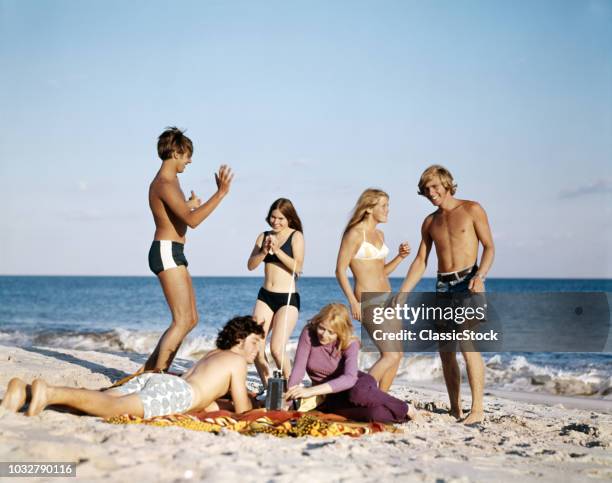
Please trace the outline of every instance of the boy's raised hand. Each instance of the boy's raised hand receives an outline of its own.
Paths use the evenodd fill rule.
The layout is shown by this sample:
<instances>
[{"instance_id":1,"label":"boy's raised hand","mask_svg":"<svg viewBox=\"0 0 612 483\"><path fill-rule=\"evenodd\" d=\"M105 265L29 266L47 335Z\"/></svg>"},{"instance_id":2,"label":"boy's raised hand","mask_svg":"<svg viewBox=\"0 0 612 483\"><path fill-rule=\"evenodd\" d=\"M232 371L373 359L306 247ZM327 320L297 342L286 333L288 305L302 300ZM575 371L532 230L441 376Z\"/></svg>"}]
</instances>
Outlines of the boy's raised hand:
<instances>
[{"instance_id":1,"label":"boy's raised hand","mask_svg":"<svg viewBox=\"0 0 612 483\"><path fill-rule=\"evenodd\" d=\"M231 170L231 168L226 165L221 165L218 173L215 173L215 179L217 186L219 192L224 195L229 192L230 186L234 176Z\"/></svg>"},{"instance_id":2,"label":"boy's raised hand","mask_svg":"<svg viewBox=\"0 0 612 483\"><path fill-rule=\"evenodd\" d=\"M197 209L202 203L200 198L195 194L193 190L192 189L191 194L191 195L188 201L187 200L187 205L191 211L192 210Z\"/></svg>"}]
</instances>

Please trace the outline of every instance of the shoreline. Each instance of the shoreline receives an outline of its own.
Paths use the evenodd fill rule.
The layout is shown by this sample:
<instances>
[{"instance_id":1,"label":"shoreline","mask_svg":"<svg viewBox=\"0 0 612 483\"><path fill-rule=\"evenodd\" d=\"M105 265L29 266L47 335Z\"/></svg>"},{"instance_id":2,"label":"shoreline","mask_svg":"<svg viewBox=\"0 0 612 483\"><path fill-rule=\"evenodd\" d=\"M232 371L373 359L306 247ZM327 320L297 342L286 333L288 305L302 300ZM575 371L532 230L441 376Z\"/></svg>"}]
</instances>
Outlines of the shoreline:
<instances>
[{"instance_id":1,"label":"shoreline","mask_svg":"<svg viewBox=\"0 0 612 483\"><path fill-rule=\"evenodd\" d=\"M490 389L485 386L484 397L491 397L502 398L509 401L520 402L555 407L562 409L577 409L600 412L606 414L612 414L612 400L594 396L591 397L558 395L542 392L514 391L499 389ZM411 385L416 388L433 390L443 393L447 392L443 383L430 383L416 382ZM461 384L461 391L464 396L469 395L469 387L466 382Z\"/></svg>"},{"instance_id":2,"label":"shoreline","mask_svg":"<svg viewBox=\"0 0 612 483\"><path fill-rule=\"evenodd\" d=\"M603 372L583 378L579 369L547 367L546 362L527 362L523 354L515 355L502 366L495 359L499 354L484 364L492 363L490 377L487 381L485 389L486 393L507 399L552 406L560 404L567 408L592 409L612 413L612 394L607 376L602 380ZM136 361L142 366L158 337L157 331L147 331L137 334L135 340L127 339L114 331L107 330L101 333L106 335L108 340L98 340L95 332L85 333L91 340L86 344L78 331L60 336L60 345L47 345L48 341L44 340L21 343L10 340L0 340L0 348L19 348L26 351L43 353L68 358L64 353L71 342L76 344L75 350L82 352L93 352ZM394 382L398 387L419 387L446 393L437 353L413 353L406 358L407 364L401 366ZM173 370L182 372L212 348L213 336L205 334L187 338L175 360ZM375 361L372 353L366 351L360 353L360 369L364 370ZM462 394L470 395L463 360L458 357L462 373ZM535 384L528 379L541 377L541 371L551 376L544 383ZM288 351L292 355L298 342L289 340ZM432 378L422 378L423 371L431 371ZM601 354L611 359L612 354ZM516 362L520 363L518 369L513 366ZM528 365L526 374L522 365Z\"/></svg>"}]
</instances>

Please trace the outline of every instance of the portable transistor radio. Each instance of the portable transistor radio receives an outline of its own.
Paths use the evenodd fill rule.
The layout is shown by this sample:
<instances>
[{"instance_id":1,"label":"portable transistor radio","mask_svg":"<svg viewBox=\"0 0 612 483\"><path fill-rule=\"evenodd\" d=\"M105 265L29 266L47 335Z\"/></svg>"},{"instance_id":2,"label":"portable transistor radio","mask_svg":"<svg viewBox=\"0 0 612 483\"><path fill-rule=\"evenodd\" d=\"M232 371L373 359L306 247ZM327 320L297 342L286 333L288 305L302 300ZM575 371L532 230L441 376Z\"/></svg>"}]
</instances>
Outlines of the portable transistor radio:
<instances>
[{"instance_id":1,"label":"portable transistor radio","mask_svg":"<svg viewBox=\"0 0 612 483\"><path fill-rule=\"evenodd\" d=\"M266 410L282 410L284 405L284 394L286 389L287 381L282 375L281 370L274 370L273 377L268 379L268 387L266 397Z\"/></svg>"}]
</instances>

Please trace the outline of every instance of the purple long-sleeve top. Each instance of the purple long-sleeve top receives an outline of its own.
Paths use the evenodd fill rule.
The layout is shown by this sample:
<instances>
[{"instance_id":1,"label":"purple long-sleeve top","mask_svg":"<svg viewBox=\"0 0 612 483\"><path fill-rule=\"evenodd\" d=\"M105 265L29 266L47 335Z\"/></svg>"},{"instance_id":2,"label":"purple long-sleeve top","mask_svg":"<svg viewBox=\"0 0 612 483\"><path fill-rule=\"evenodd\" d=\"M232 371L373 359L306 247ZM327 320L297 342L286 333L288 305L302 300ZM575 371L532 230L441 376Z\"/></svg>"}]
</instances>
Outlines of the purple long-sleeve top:
<instances>
[{"instance_id":1,"label":"purple long-sleeve top","mask_svg":"<svg viewBox=\"0 0 612 483\"><path fill-rule=\"evenodd\" d=\"M323 345L319 342L317 335L306 326L300 335L293 368L288 383L288 387L292 387L301 383L307 372L314 386L326 383L330 385L334 393L343 391L352 388L357 381L359 343L355 340L343 351L338 351L335 343Z\"/></svg>"}]
</instances>

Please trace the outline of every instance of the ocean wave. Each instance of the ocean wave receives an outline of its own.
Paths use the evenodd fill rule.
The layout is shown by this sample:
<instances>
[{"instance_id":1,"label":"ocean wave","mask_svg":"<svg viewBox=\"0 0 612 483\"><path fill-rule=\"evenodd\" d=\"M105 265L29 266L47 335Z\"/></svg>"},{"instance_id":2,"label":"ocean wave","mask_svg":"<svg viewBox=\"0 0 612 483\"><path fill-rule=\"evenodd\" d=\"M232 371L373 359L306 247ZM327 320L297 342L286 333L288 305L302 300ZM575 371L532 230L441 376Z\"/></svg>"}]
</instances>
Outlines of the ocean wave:
<instances>
[{"instance_id":1,"label":"ocean wave","mask_svg":"<svg viewBox=\"0 0 612 483\"><path fill-rule=\"evenodd\" d=\"M522 390L572 396L612 396L612 379L609 368L607 370L592 363L580 364L580 368L573 368L532 362L522 355L511 356L509 361L504 361L501 355L497 354L486 360L487 372L487 384L509 390ZM572 353L567 357L575 357Z\"/></svg>"},{"instance_id":2,"label":"ocean wave","mask_svg":"<svg viewBox=\"0 0 612 483\"><path fill-rule=\"evenodd\" d=\"M531 392L539 392L570 396L591 396L612 398L612 379L609 366L607 370L592 363L584 363L578 368L563 367L570 364L570 361L559 364L545 364L530 362L524 355L496 354L488 357L484 355L486 370L486 387L508 390ZM402 360L395 383L428 382L443 383L444 381L440 357L436 354L419 354L406 357ZM462 356L457 357L463 380L467 380L464 362ZM568 358L576 356L568 354Z\"/></svg>"},{"instance_id":3,"label":"ocean wave","mask_svg":"<svg viewBox=\"0 0 612 483\"><path fill-rule=\"evenodd\" d=\"M486 369L486 387L517 391L540 392L571 396L590 396L612 398L612 359L604 364L589 361L589 355L583 355L579 363L575 354L569 354L554 363L529 360L525 355L504 354L484 355ZM108 331L40 331L31 333L23 331L0 331L0 344L20 346L39 346L108 352L149 354L154 350L162 331L140 331L120 328ZM421 382L428 383L444 383L439 354L423 353L403 356L395 382L401 385L408 385ZM190 334L183 343L176 357L194 362L215 347L215 336ZM363 370L370 368L378 358L378 353L361 352L359 366ZM297 346L297 339L291 339L287 345L288 357L293 360ZM465 382L465 363L459 354L457 358ZM273 360L268 353L268 361Z\"/></svg>"},{"instance_id":4,"label":"ocean wave","mask_svg":"<svg viewBox=\"0 0 612 483\"><path fill-rule=\"evenodd\" d=\"M72 331L68 330L56 331L23 332L19 331L0 331L0 344L8 344L22 347L33 346L40 346L84 350L106 351L128 353L148 354L153 351L162 333L161 331L141 331L118 328L113 330L105 331ZM214 347L214 337L203 336L188 336L177 353L177 357L196 360Z\"/></svg>"}]
</instances>

